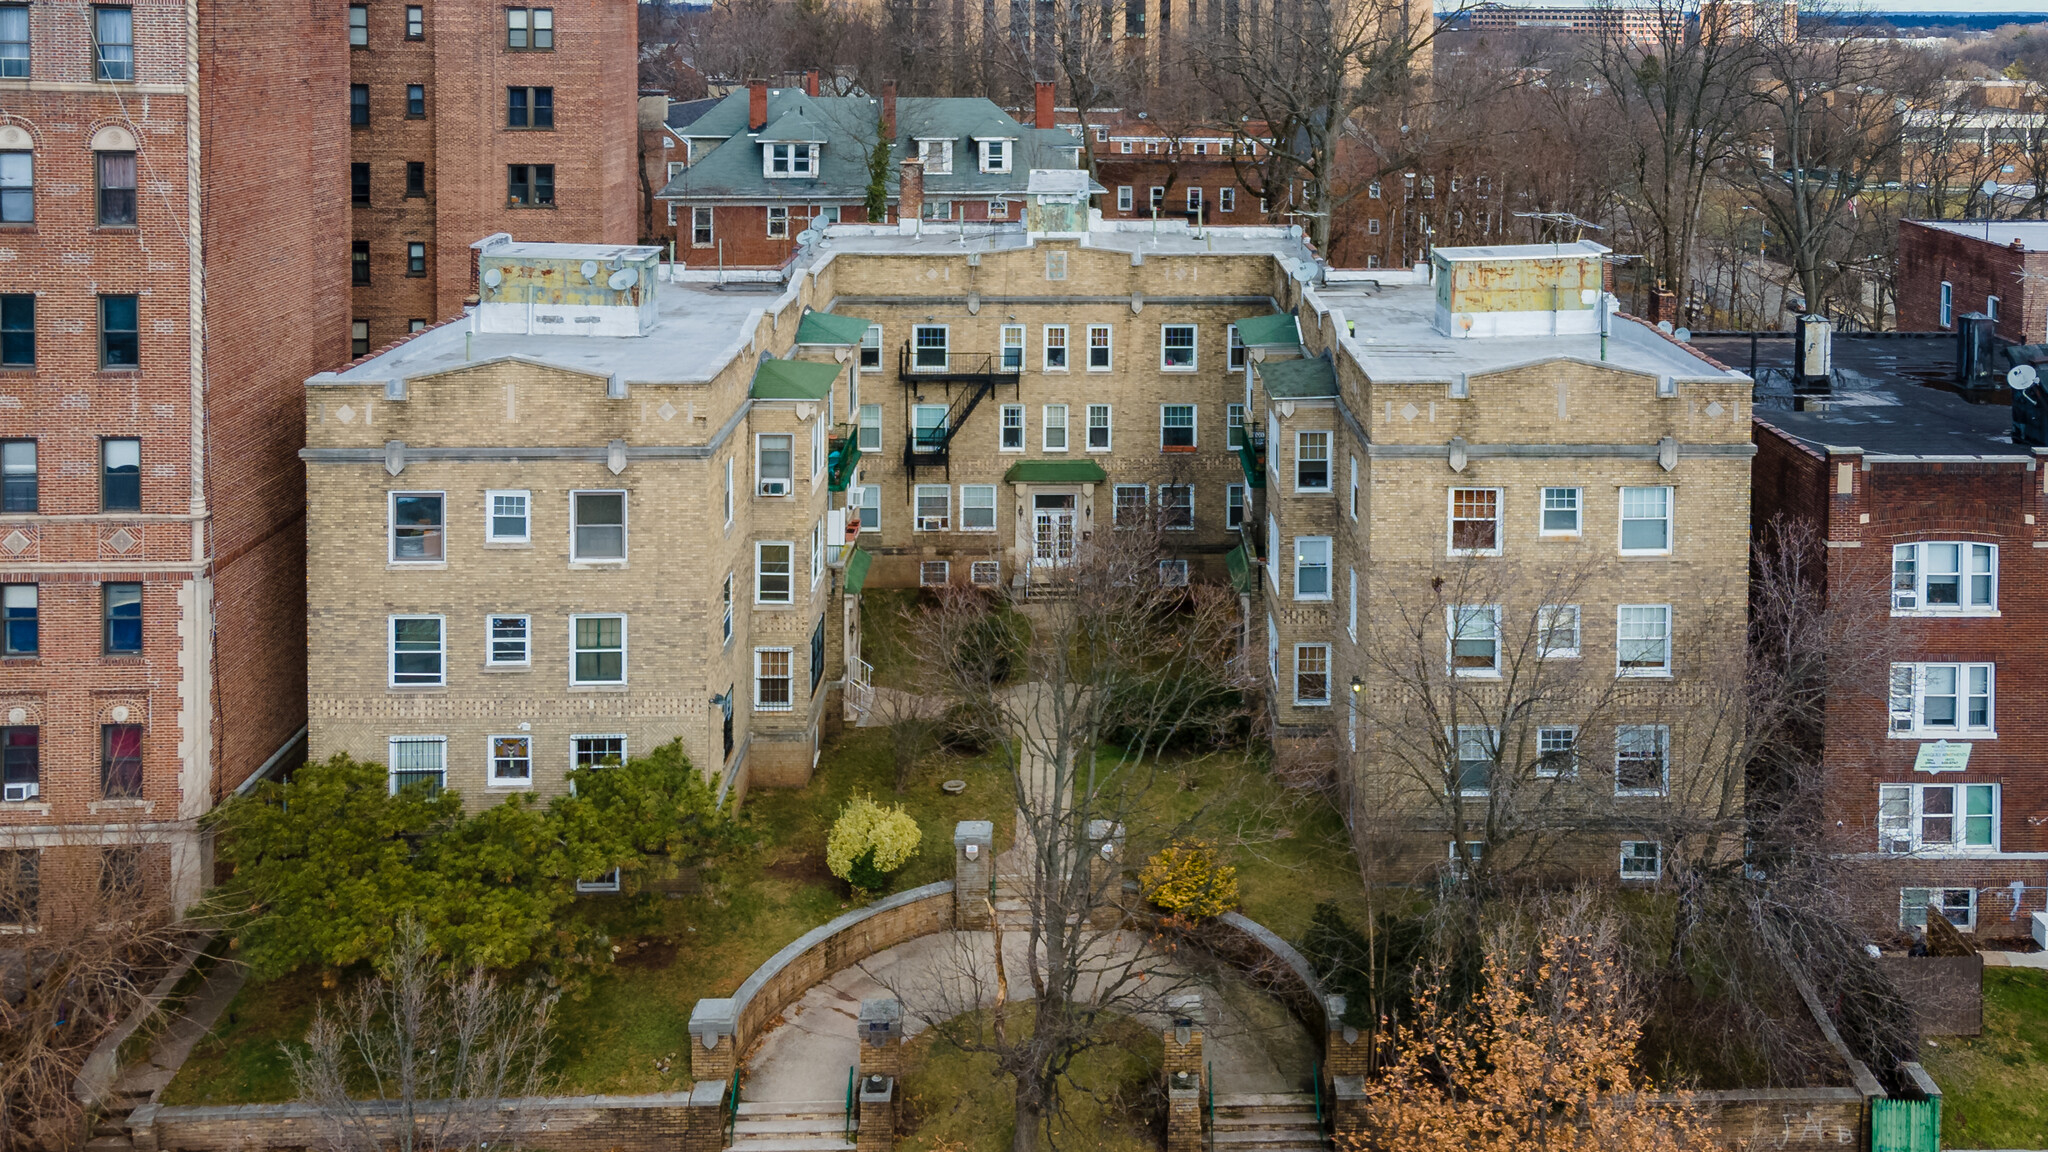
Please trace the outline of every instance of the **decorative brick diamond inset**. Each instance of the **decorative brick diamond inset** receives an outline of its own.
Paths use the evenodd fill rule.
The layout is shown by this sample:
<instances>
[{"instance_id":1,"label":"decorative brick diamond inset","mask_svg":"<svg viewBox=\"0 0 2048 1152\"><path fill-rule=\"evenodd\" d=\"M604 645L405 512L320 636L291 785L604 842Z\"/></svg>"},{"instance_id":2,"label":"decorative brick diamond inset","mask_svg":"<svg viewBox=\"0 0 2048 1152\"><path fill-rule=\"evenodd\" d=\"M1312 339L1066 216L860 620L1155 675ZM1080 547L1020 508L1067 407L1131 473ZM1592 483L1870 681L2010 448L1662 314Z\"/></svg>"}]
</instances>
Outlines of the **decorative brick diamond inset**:
<instances>
[{"instance_id":1,"label":"decorative brick diamond inset","mask_svg":"<svg viewBox=\"0 0 2048 1152\"><path fill-rule=\"evenodd\" d=\"M34 542L20 530L16 530L7 536L4 540L0 540L0 548L4 548L8 554L18 556Z\"/></svg>"},{"instance_id":2,"label":"decorative brick diamond inset","mask_svg":"<svg viewBox=\"0 0 2048 1152\"><path fill-rule=\"evenodd\" d=\"M138 539L125 527L116 530L113 534L106 539L107 546L117 553L126 553L136 546Z\"/></svg>"}]
</instances>

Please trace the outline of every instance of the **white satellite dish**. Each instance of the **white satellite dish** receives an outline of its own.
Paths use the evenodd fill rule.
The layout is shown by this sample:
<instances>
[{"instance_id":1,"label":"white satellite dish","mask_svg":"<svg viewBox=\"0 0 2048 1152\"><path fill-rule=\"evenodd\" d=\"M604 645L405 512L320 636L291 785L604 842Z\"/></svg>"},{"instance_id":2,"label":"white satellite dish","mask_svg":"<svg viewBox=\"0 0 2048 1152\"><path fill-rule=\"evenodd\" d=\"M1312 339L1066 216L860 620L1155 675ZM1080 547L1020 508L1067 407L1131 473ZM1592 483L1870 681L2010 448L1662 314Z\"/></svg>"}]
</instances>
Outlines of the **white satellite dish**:
<instances>
[{"instance_id":1,"label":"white satellite dish","mask_svg":"<svg viewBox=\"0 0 2048 1152\"><path fill-rule=\"evenodd\" d=\"M799 244L807 246L816 243L821 237L820 233L814 228L808 227L798 233L796 239Z\"/></svg>"},{"instance_id":2,"label":"white satellite dish","mask_svg":"<svg viewBox=\"0 0 2048 1152\"><path fill-rule=\"evenodd\" d=\"M622 291L632 287L638 281L638 273L632 269L623 269L612 274L607 281L608 286L615 291Z\"/></svg>"},{"instance_id":3,"label":"white satellite dish","mask_svg":"<svg viewBox=\"0 0 2048 1152\"><path fill-rule=\"evenodd\" d=\"M2039 381L2039 373L2032 364L2019 364L2010 369L2005 379L2009 387L2016 391L2024 391L2034 386Z\"/></svg>"},{"instance_id":4,"label":"white satellite dish","mask_svg":"<svg viewBox=\"0 0 2048 1152\"><path fill-rule=\"evenodd\" d=\"M1692 337L1689 328L1681 327L1675 330L1673 335L1676 340L1681 343L1688 343Z\"/></svg>"},{"instance_id":5,"label":"white satellite dish","mask_svg":"<svg viewBox=\"0 0 2048 1152\"><path fill-rule=\"evenodd\" d=\"M1317 267L1314 262L1304 260L1293 267L1291 274L1296 281L1304 283L1310 282L1316 277Z\"/></svg>"},{"instance_id":6,"label":"white satellite dish","mask_svg":"<svg viewBox=\"0 0 2048 1152\"><path fill-rule=\"evenodd\" d=\"M486 286L495 289L503 283L503 274L500 269L493 267L486 270L483 274L483 281Z\"/></svg>"},{"instance_id":7,"label":"white satellite dish","mask_svg":"<svg viewBox=\"0 0 2048 1152\"><path fill-rule=\"evenodd\" d=\"M580 272L587 281L595 282L600 268L595 260L587 260L581 263Z\"/></svg>"}]
</instances>

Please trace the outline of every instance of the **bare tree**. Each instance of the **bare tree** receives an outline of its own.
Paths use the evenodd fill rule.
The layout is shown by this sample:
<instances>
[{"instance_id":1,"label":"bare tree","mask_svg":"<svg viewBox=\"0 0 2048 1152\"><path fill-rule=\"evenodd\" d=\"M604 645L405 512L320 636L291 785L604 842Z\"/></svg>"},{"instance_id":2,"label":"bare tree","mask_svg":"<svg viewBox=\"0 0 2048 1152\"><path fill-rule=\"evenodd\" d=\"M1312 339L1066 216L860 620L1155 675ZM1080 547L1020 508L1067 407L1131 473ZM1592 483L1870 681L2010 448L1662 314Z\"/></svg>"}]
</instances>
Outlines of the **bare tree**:
<instances>
[{"instance_id":1,"label":"bare tree","mask_svg":"<svg viewBox=\"0 0 2048 1152\"><path fill-rule=\"evenodd\" d=\"M537 1096L546 1084L547 1030L556 995L533 986L508 987L479 968L464 975L444 972L423 927L407 916L381 975L362 982L336 1005L321 1004L303 1049L286 1047L299 1100L317 1109L327 1143L334 1152L455 1152L494 1143L516 1147L544 1117L505 1109L508 1099Z\"/></svg>"}]
</instances>

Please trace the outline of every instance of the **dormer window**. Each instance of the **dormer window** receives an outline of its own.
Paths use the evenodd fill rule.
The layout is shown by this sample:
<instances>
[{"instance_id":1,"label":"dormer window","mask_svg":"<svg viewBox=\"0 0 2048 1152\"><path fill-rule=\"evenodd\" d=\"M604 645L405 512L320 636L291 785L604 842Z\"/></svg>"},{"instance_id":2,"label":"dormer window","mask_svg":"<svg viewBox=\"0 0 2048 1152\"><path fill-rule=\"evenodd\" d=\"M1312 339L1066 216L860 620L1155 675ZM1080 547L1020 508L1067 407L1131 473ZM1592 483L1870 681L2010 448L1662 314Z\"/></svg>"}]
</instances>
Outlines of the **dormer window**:
<instances>
[{"instance_id":1,"label":"dormer window","mask_svg":"<svg viewBox=\"0 0 2048 1152\"><path fill-rule=\"evenodd\" d=\"M924 139L919 141L919 157L922 161L926 175L951 174L953 140Z\"/></svg>"},{"instance_id":2,"label":"dormer window","mask_svg":"<svg viewBox=\"0 0 2048 1152\"><path fill-rule=\"evenodd\" d=\"M1011 156L1010 141L1006 139L989 139L980 141L981 155L981 173L1006 173L1011 171Z\"/></svg>"},{"instance_id":3,"label":"dormer window","mask_svg":"<svg viewBox=\"0 0 2048 1152\"><path fill-rule=\"evenodd\" d=\"M771 178L811 177L816 175L818 145L805 143L783 144L767 144L764 162L764 175Z\"/></svg>"}]
</instances>

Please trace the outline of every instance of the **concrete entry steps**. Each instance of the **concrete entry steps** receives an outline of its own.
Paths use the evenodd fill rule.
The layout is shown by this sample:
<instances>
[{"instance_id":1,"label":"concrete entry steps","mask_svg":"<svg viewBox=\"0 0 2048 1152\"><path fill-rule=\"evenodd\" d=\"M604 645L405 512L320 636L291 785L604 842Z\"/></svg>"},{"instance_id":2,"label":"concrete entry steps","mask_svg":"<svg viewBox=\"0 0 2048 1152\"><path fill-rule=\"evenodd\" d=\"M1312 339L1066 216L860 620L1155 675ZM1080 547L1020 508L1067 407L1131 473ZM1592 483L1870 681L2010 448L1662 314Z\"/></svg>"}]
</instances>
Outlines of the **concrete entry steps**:
<instances>
[{"instance_id":1,"label":"concrete entry steps","mask_svg":"<svg viewBox=\"0 0 2048 1152\"><path fill-rule=\"evenodd\" d=\"M737 1152L846 1152L851 1143L845 1136L845 1101L836 1100L767 1102L740 1102L734 1124L734 1141L729 1147Z\"/></svg>"},{"instance_id":2,"label":"concrete entry steps","mask_svg":"<svg viewBox=\"0 0 2048 1152\"><path fill-rule=\"evenodd\" d=\"M1305 1093L1252 1093L1215 1096L1210 1136L1214 1147L1253 1152L1324 1152L1329 1146L1317 1122L1314 1097Z\"/></svg>"}]
</instances>

